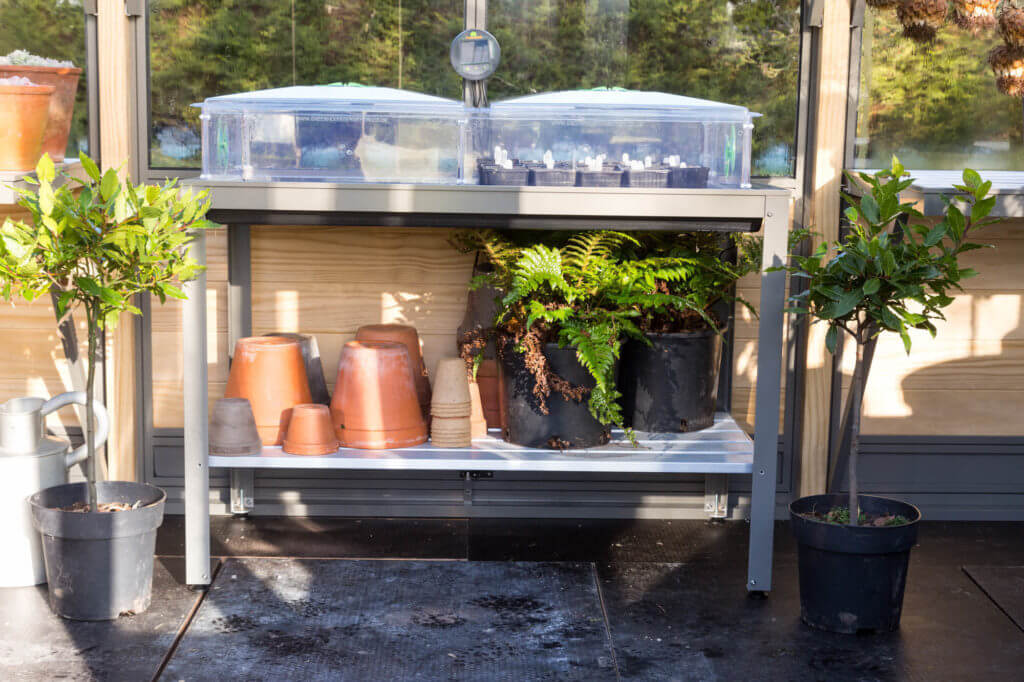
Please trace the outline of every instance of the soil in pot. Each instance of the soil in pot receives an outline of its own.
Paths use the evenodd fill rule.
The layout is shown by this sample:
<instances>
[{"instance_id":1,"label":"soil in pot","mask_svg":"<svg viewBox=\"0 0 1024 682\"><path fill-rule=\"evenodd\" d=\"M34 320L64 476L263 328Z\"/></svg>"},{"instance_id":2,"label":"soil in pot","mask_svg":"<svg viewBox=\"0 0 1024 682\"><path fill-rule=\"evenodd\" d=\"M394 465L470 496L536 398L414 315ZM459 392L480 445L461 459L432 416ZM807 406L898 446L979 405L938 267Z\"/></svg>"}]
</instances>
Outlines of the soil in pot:
<instances>
[{"instance_id":1,"label":"soil in pot","mask_svg":"<svg viewBox=\"0 0 1024 682\"><path fill-rule=\"evenodd\" d=\"M49 154L52 160L57 163L64 161L72 121L78 84L82 70L74 67L56 67L9 65L0 65L0 78L15 76L22 76L39 85L51 86L55 89L48 106L49 114L42 142L41 153Z\"/></svg>"},{"instance_id":2,"label":"soil in pot","mask_svg":"<svg viewBox=\"0 0 1024 682\"><path fill-rule=\"evenodd\" d=\"M722 337L711 329L702 331L645 335L652 345L632 339L623 346L619 383L625 424L641 431L664 432L690 432L710 427L714 422L722 348Z\"/></svg>"},{"instance_id":3,"label":"soil in pot","mask_svg":"<svg viewBox=\"0 0 1024 682\"><path fill-rule=\"evenodd\" d=\"M897 500L865 495L858 496L860 508L868 519L903 517L908 523L896 524L847 526L815 518L847 504L847 495L804 496L790 504L791 525L798 544L799 575L802 619L812 627L833 632L848 633L895 630L899 626L910 551L916 542L920 512L915 506Z\"/></svg>"},{"instance_id":4,"label":"soil in pot","mask_svg":"<svg viewBox=\"0 0 1024 682\"><path fill-rule=\"evenodd\" d=\"M75 620L108 620L145 611L150 603L156 533L162 522L166 495L161 489L146 484L130 482L97 482L96 487L101 508L130 506L128 510L93 513L73 510L88 503L87 483L74 483L47 488L29 498L34 524L41 535L48 582L50 606L60 616Z\"/></svg>"},{"instance_id":5,"label":"soil in pot","mask_svg":"<svg viewBox=\"0 0 1024 682\"><path fill-rule=\"evenodd\" d=\"M35 167L41 156L41 147L48 120L49 103L55 90L52 86L32 85L8 85L0 84L0 170L29 170Z\"/></svg>"},{"instance_id":6,"label":"soil in pot","mask_svg":"<svg viewBox=\"0 0 1024 682\"><path fill-rule=\"evenodd\" d=\"M590 413L588 405L589 391L595 384L592 376L578 361L575 350L571 348L559 348L557 343L548 343L543 346L543 354L557 381L543 401L538 395L537 380L527 367L527 357L516 349L512 339L504 338L499 342L498 352L502 369L502 387L505 427L505 438L508 442L529 447L563 450L592 447L607 443L610 439L610 429L596 420Z\"/></svg>"}]
</instances>

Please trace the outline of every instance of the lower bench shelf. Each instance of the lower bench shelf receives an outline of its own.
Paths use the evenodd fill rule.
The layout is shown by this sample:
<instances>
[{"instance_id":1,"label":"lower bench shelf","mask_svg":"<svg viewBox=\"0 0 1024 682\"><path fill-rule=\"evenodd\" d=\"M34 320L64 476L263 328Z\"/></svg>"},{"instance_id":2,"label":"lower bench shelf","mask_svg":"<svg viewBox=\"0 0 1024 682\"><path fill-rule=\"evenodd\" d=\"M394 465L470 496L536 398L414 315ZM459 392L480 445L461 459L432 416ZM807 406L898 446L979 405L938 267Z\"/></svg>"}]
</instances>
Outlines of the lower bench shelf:
<instances>
[{"instance_id":1,"label":"lower bench shelf","mask_svg":"<svg viewBox=\"0 0 1024 682\"><path fill-rule=\"evenodd\" d=\"M674 434L637 432L638 446L634 448L621 431L613 431L611 443L595 448L563 451L522 447L510 444L501 439L499 430L493 428L487 438L476 440L469 448L436 448L429 444L393 450L373 450L342 448L335 453L323 457L285 454L280 447L265 447L259 456L209 456L209 466L213 468L396 470L469 470L537 472L750 474L752 470L753 442L728 413L718 413L713 426L700 431Z\"/></svg>"}]
</instances>

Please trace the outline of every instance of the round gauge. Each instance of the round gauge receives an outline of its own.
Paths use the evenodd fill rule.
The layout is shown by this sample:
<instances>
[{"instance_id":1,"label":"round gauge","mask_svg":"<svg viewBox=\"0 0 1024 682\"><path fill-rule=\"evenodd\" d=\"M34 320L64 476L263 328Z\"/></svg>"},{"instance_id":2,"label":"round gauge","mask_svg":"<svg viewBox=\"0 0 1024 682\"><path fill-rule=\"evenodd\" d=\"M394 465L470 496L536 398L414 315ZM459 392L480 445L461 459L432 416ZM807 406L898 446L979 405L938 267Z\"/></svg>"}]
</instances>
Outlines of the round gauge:
<instances>
[{"instance_id":1,"label":"round gauge","mask_svg":"<svg viewBox=\"0 0 1024 682\"><path fill-rule=\"evenodd\" d=\"M489 77L495 72L500 61L500 47L495 37L487 31L480 29L469 29L462 32L453 40L450 50L451 63L458 74L464 79L474 81L484 80Z\"/></svg>"}]
</instances>

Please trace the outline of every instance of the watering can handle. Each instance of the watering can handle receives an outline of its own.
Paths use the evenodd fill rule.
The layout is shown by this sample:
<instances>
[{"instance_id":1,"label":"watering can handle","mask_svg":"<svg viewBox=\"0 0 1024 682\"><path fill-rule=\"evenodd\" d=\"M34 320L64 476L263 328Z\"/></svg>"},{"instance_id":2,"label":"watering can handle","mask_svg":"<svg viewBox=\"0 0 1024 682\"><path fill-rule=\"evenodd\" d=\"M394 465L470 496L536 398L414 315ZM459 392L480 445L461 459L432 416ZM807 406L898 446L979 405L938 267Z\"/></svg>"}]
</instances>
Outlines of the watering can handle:
<instances>
[{"instance_id":1,"label":"watering can handle","mask_svg":"<svg viewBox=\"0 0 1024 682\"><path fill-rule=\"evenodd\" d=\"M88 400L86 392L81 391L60 394L49 400L41 407L41 416L45 416L63 407L70 405L86 405ZM100 447L106 442L109 432L109 421L107 412L102 403L93 401L93 408L95 427L95 447ZM65 463L66 469L85 460L88 456L88 448L86 443L66 455Z\"/></svg>"}]
</instances>

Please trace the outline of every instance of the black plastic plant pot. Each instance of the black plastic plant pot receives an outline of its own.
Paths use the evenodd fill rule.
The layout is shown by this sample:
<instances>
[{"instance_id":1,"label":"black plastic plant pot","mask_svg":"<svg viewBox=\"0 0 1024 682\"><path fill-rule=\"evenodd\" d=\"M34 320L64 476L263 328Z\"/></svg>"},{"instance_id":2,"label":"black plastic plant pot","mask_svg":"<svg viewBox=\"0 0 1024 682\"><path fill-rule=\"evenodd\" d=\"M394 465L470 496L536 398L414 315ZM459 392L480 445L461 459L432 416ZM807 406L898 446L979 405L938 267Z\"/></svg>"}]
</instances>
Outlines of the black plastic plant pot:
<instances>
[{"instance_id":1,"label":"black plastic plant pot","mask_svg":"<svg viewBox=\"0 0 1024 682\"><path fill-rule=\"evenodd\" d=\"M647 334L650 346L632 339L623 346L619 383L625 423L640 431L661 432L690 432L713 426L717 402L718 381L721 362L722 340L720 335L711 330L697 332L662 334Z\"/></svg>"},{"instance_id":2,"label":"black plastic plant pot","mask_svg":"<svg viewBox=\"0 0 1024 682\"><path fill-rule=\"evenodd\" d=\"M610 439L610 430L591 416L588 405L589 395L585 395L580 402L566 398L553 389L546 400L548 415L541 412L539 399L532 393L537 381L527 368L524 354L516 351L512 341L506 338L499 342L499 356L502 373L503 408L505 412L505 437L508 442L528 447L564 450L592 447L607 443ZM595 384L593 378L576 358L576 351L571 348L559 348L556 343L547 343L542 350L551 370L574 386L592 388Z\"/></svg>"},{"instance_id":3,"label":"black plastic plant pot","mask_svg":"<svg viewBox=\"0 0 1024 682\"><path fill-rule=\"evenodd\" d=\"M624 184L629 187L646 188L664 188L669 186L670 176L670 169L650 168L642 170L626 170L624 174Z\"/></svg>"},{"instance_id":4,"label":"black plastic plant pot","mask_svg":"<svg viewBox=\"0 0 1024 682\"><path fill-rule=\"evenodd\" d=\"M576 182L576 171L570 168L554 168L550 169L546 168L530 168L529 184L536 186L574 186Z\"/></svg>"},{"instance_id":5,"label":"black plastic plant pot","mask_svg":"<svg viewBox=\"0 0 1024 682\"><path fill-rule=\"evenodd\" d=\"M827 513L831 508L848 506L848 495L831 494L803 497L790 504L791 525L798 544L799 577L802 620L811 627L838 633L852 633L897 630L900 620L910 551L916 542L921 513L917 507L901 501L873 496L858 496L861 512L873 516L899 515L908 520L907 524L895 526L852 526L828 523L803 516L815 512Z\"/></svg>"},{"instance_id":6,"label":"black plastic plant pot","mask_svg":"<svg viewBox=\"0 0 1024 682\"><path fill-rule=\"evenodd\" d=\"M510 169L498 167L482 167L480 170L480 185L489 185L526 186L529 180L529 169L522 167L514 167Z\"/></svg>"},{"instance_id":7,"label":"black plastic plant pot","mask_svg":"<svg viewBox=\"0 0 1024 682\"><path fill-rule=\"evenodd\" d=\"M87 483L72 483L44 489L29 498L35 527L41 534L51 609L59 615L68 619L93 621L114 619L121 615L136 614L145 611L150 603L156 533L162 522L166 495L162 489L145 484L130 482L97 482L99 504L118 502L139 506L131 511L98 512L64 511L76 504L88 504Z\"/></svg>"},{"instance_id":8,"label":"black plastic plant pot","mask_svg":"<svg viewBox=\"0 0 1024 682\"><path fill-rule=\"evenodd\" d=\"M577 186L586 187L619 187L623 185L623 171L614 169L593 170L577 170L576 181Z\"/></svg>"},{"instance_id":9,"label":"black plastic plant pot","mask_svg":"<svg viewBox=\"0 0 1024 682\"><path fill-rule=\"evenodd\" d=\"M692 167L671 168L670 186L676 188L706 188L708 183L709 168L705 167L690 166Z\"/></svg>"}]
</instances>

